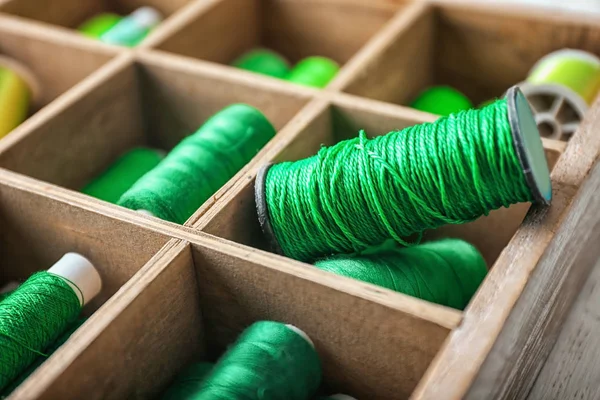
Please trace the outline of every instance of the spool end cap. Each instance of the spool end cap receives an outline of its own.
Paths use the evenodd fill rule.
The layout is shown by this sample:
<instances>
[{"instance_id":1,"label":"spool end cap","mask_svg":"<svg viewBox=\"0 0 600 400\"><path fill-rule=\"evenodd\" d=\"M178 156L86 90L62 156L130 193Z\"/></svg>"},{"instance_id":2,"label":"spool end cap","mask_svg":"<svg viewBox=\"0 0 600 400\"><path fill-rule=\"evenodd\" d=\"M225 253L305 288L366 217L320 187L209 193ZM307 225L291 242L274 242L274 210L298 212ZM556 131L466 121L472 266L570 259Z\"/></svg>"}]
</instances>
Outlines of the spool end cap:
<instances>
[{"instance_id":1,"label":"spool end cap","mask_svg":"<svg viewBox=\"0 0 600 400\"><path fill-rule=\"evenodd\" d=\"M96 269L88 259L78 253L68 252L48 270L48 272L65 278L79 298L82 306L84 306L90 301L101 291L102 285L101 277Z\"/></svg>"}]
</instances>

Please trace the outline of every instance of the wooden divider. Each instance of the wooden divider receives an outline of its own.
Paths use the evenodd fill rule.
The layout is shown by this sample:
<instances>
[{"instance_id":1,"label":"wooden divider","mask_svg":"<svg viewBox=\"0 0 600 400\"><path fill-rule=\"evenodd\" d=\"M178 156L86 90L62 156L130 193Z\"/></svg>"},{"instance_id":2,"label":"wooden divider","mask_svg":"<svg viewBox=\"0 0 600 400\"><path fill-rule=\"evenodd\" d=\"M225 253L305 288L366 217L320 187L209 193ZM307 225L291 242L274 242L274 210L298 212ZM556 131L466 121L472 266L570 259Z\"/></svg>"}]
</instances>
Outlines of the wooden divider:
<instances>
[{"instance_id":1,"label":"wooden divider","mask_svg":"<svg viewBox=\"0 0 600 400\"><path fill-rule=\"evenodd\" d=\"M314 154L319 147L352 137L363 128L371 137L437 118L403 106L428 84L453 84L478 101L497 95L523 78L538 57L556 48L571 46L600 53L600 24L585 19L504 13L490 7L454 6L443 1L377 1L367 4L352 0L158 0L146 1L172 16L135 51L106 46L65 31L100 9L126 12L140 5L136 0L107 2L59 0L46 10L30 0L0 0L0 41L0 52L47 69L38 72L43 84L51 87L46 106L0 142L0 251L12 266L1 270L0 285L43 268L70 249L86 253L99 268L107 286L86 312L92 317L10 397L16 399L88 398L93 399L148 398L159 394L189 361L214 358L243 328L257 319L275 319L295 324L312 336L324 364L325 388L367 399L511 398L526 392L582 279L567 281L559 268L572 271L564 244L579 218L571 208L589 204L589 190L579 189L598 158L600 140L594 133L600 123L597 103L569 143L543 140L548 162L553 169L554 199L550 208L521 205L497 211L471 224L441 228L428 235L462 237L480 248L492 270L464 313L324 271L267 252L255 213L254 182L258 169L267 162L299 159ZM261 152L181 226L98 201L75 191L133 145L153 145L167 150L221 108L235 102L246 102L260 108L279 130L276 136ZM344 64L339 76L324 90L316 90L224 66L242 51L261 44L281 51L293 61L319 52ZM510 367L534 373L522 379Z\"/></svg>"}]
</instances>

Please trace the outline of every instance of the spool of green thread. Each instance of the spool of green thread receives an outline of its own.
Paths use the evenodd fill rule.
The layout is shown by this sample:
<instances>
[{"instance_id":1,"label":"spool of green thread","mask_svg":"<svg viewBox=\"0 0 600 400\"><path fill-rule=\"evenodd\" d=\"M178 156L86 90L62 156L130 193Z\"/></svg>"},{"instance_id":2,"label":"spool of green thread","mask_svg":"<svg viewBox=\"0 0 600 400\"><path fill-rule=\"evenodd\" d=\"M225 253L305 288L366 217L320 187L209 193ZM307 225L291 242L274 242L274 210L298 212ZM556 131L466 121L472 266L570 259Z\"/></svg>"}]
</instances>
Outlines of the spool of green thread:
<instances>
[{"instance_id":1,"label":"spool of green thread","mask_svg":"<svg viewBox=\"0 0 600 400\"><path fill-rule=\"evenodd\" d=\"M116 203L123 194L137 181L145 174L152 169L157 166L164 157L163 151L141 147L130 150L119 158L105 171L82 189L83 193L111 203Z\"/></svg>"},{"instance_id":2,"label":"spool of green thread","mask_svg":"<svg viewBox=\"0 0 600 400\"><path fill-rule=\"evenodd\" d=\"M115 25L124 18L116 14L110 13L101 13L86 21L77 28L82 34L91 38L98 39L105 33L115 26Z\"/></svg>"},{"instance_id":3,"label":"spool of green thread","mask_svg":"<svg viewBox=\"0 0 600 400\"><path fill-rule=\"evenodd\" d=\"M534 201L541 204L549 204L552 195L550 177L542 143L527 101L516 87L507 92L507 98L480 110L470 110L368 140L363 131L358 138L321 148L317 155L303 160L265 166L258 174L255 186L258 217L264 232L274 251L302 261L311 261L325 256L358 252L392 239L401 244L412 244L408 237L443 225L464 223L488 214L492 210L515 203Z\"/></svg>"},{"instance_id":4,"label":"spool of green thread","mask_svg":"<svg viewBox=\"0 0 600 400\"><path fill-rule=\"evenodd\" d=\"M165 158L160 164L137 181L118 201L119 205L135 210L144 210L155 216L165 220L182 224L211 196L255 156L258 151L275 135L275 129L260 111L246 104L236 104L227 107L209 119L197 132L181 141Z\"/></svg>"},{"instance_id":5,"label":"spool of green thread","mask_svg":"<svg viewBox=\"0 0 600 400\"><path fill-rule=\"evenodd\" d=\"M205 379L200 390L196 394L195 399L212 400L226 399L231 400L308 400L316 393L321 380L321 367L319 358L308 336L297 328L277 322L269 321L259 321L248 327L220 359Z\"/></svg>"},{"instance_id":6,"label":"spool of green thread","mask_svg":"<svg viewBox=\"0 0 600 400\"><path fill-rule=\"evenodd\" d=\"M290 66L287 60L272 50L264 49L255 49L246 53L234 61L232 65L238 68L273 77L283 79L290 73Z\"/></svg>"},{"instance_id":7,"label":"spool of green thread","mask_svg":"<svg viewBox=\"0 0 600 400\"><path fill-rule=\"evenodd\" d=\"M340 68L336 62L328 58L324 57L315 56L313 57L308 57L297 63L287 76L287 80L294 83L306 86L321 88L325 87L337 74Z\"/></svg>"},{"instance_id":8,"label":"spool of green thread","mask_svg":"<svg viewBox=\"0 0 600 400\"><path fill-rule=\"evenodd\" d=\"M354 256L342 255L319 261L315 265L323 270L367 282L428 301L462 310L468 303L485 277L487 268L484 258L476 248L463 240L447 239L405 248L384 249L374 254L367 254Z\"/></svg>"},{"instance_id":9,"label":"spool of green thread","mask_svg":"<svg viewBox=\"0 0 600 400\"><path fill-rule=\"evenodd\" d=\"M22 373L7 386L4 390L0 392L0 399L8 396L24 381L56 351L60 347L67 341L70 337L88 318L80 318L73 323L52 345L45 350L45 355L38 356L34 362Z\"/></svg>"},{"instance_id":10,"label":"spool of green thread","mask_svg":"<svg viewBox=\"0 0 600 400\"><path fill-rule=\"evenodd\" d=\"M189 400L194 399L196 394L200 389L206 377L215 365L208 362L200 362L198 363L194 363L176 377L176 378L169 388L164 394L161 399L164 400Z\"/></svg>"},{"instance_id":11,"label":"spool of green thread","mask_svg":"<svg viewBox=\"0 0 600 400\"><path fill-rule=\"evenodd\" d=\"M453 113L455 113L473 108L473 104L467 97L457 90L448 86L434 86L425 90L418 95L416 99L412 102L411 107L421 111L427 112L438 115L447 116Z\"/></svg>"},{"instance_id":12,"label":"spool of green thread","mask_svg":"<svg viewBox=\"0 0 600 400\"><path fill-rule=\"evenodd\" d=\"M82 256L74 253L68 253L46 272L39 272L33 275L0 303L0 391L2 391L29 366L40 355L44 355L50 345L59 338L77 318L82 307L99 293L101 286L101 280L93 265Z\"/></svg>"}]
</instances>

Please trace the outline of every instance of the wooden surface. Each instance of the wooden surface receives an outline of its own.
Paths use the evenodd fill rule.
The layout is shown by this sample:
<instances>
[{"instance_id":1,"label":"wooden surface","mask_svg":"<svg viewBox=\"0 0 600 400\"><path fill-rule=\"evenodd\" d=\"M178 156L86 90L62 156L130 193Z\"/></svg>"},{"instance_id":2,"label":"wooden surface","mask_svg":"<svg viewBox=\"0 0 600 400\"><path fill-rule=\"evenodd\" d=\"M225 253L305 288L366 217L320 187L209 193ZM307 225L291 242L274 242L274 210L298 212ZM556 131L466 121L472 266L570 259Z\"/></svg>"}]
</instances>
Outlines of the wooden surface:
<instances>
[{"instance_id":1,"label":"wooden surface","mask_svg":"<svg viewBox=\"0 0 600 400\"><path fill-rule=\"evenodd\" d=\"M491 271L464 313L347 278L330 275L311 266L268 253L255 215L254 178L264 163L307 158L322 146L355 136L360 128L373 136L438 118L403 106L427 85L448 83L457 86L477 102L497 95L523 78L533 63L546 52L565 46L600 52L600 24L590 16L566 15L435 1L281 0L152 0L169 17L140 46L132 51L86 39L70 28L98 9L126 12L139 5L138 0L90 1L58 0L46 9L31 0L0 0L0 51L30 65L47 91L41 105L26 122L0 141L0 287L50 263L68 249L79 250L98 264L106 285L100 297L85 311L92 316L74 336L14 393L13 399L94 398L146 398L158 395L188 361L214 357L253 320L268 318L294 323L313 337L324 364L326 388L365 399L520 398L528 392L592 263L584 251L591 246L583 236L574 246L569 237L594 229L592 184L583 185L600 154L600 102L594 105L570 143L543 140L552 175L555 196L551 208L522 205L498 211L475 222L430 232L428 237L451 236L470 240L483 252ZM182 226L155 219L86 196L76 191L131 146L147 144L168 150L220 108L235 102L246 102L260 108L277 128L277 135ZM344 65L336 79L321 91L225 66L243 51L257 45L272 46L294 61L309 55L327 55Z\"/></svg>"}]
</instances>

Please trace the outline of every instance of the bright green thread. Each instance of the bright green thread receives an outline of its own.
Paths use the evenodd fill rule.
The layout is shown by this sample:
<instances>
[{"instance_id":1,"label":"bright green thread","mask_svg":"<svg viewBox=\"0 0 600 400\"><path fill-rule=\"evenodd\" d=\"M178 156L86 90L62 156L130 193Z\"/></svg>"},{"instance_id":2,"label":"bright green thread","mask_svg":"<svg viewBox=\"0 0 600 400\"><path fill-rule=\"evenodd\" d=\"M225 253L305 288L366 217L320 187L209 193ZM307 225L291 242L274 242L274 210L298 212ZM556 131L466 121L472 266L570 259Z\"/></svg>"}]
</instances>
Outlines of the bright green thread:
<instances>
[{"instance_id":1,"label":"bright green thread","mask_svg":"<svg viewBox=\"0 0 600 400\"><path fill-rule=\"evenodd\" d=\"M182 224L211 196L255 156L260 149L275 135L275 129L261 112L250 106L243 104L237 104L228 107L213 116L195 133L182 141L153 169L137 181L118 201L119 205L135 210L147 210L155 216L165 220Z\"/></svg>"},{"instance_id":2,"label":"bright green thread","mask_svg":"<svg viewBox=\"0 0 600 400\"><path fill-rule=\"evenodd\" d=\"M263 321L255 323L245 330L236 342L221 358L206 378L200 391L192 398L206 400L308 400L314 395L319 386L321 378L321 367L318 355L312 346L298 334L283 324L269 321Z\"/></svg>"},{"instance_id":3,"label":"bright green thread","mask_svg":"<svg viewBox=\"0 0 600 400\"><path fill-rule=\"evenodd\" d=\"M336 62L330 59L323 57L313 56L315 57L308 57L298 62L286 77L286 80L301 85L312 87L323 88L336 76L340 68Z\"/></svg>"},{"instance_id":4,"label":"bright green thread","mask_svg":"<svg viewBox=\"0 0 600 400\"><path fill-rule=\"evenodd\" d=\"M200 362L191 365L185 370L179 374L169 388L162 397L162 400L188 400L193 399L195 394L199 391L207 375L213 368L214 364L207 362Z\"/></svg>"},{"instance_id":5,"label":"bright green thread","mask_svg":"<svg viewBox=\"0 0 600 400\"><path fill-rule=\"evenodd\" d=\"M463 310L487 274L487 267L482 255L475 247L464 241L456 239L446 239L406 248L398 248L383 250L373 254L354 256L336 256L329 259L318 261L315 265L321 269L334 273L374 284L399 292L439 304Z\"/></svg>"},{"instance_id":6,"label":"bright green thread","mask_svg":"<svg viewBox=\"0 0 600 400\"><path fill-rule=\"evenodd\" d=\"M421 92L411 104L412 107L421 111L428 112L434 114L445 116L455 113L473 108L473 104L464 94L453 88L446 86L433 86Z\"/></svg>"},{"instance_id":7,"label":"bright green thread","mask_svg":"<svg viewBox=\"0 0 600 400\"><path fill-rule=\"evenodd\" d=\"M39 272L33 275L10 295L0 303L0 391L30 365L39 355L46 356L45 351L76 319L81 309L79 298L66 281L58 276L45 272Z\"/></svg>"},{"instance_id":8,"label":"bright green thread","mask_svg":"<svg viewBox=\"0 0 600 400\"><path fill-rule=\"evenodd\" d=\"M4 390L0 392L0 399L9 395L13 391L37 369L40 365L60 347L67 341L70 337L88 318L80 318L70 325L67 329L57 340L53 342L51 346L47 348L45 352L47 355L37 357L35 361L32 363L15 379Z\"/></svg>"},{"instance_id":9,"label":"bright green thread","mask_svg":"<svg viewBox=\"0 0 600 400\"><path fill-rule=\"evenodd\" d=\"M513 141L507 115L506 100L501 100L481 110L470 110L442 118L433 123L422 124L368 140L363 131L357 138L341 142L333 146L322 148L317 155L303 160L273 165L268 171L265 189L270 221L279 244L287 256L304 261L333 254L358 252L391 239L406 245L409 236L446 224L458 224L471 221L500 207L533 200L513 146Z\"/></svg>"},{"instance_id":10,"label":"bright green thread","mask_svg":"<svg viewBox=\"0 0 600 400\"><path fill-rule=\"evenodd\" d=\"M290 68L289 64L285 58L273 51L266 49L256 49L246 53L234 61L232 65L238 68L265 75L277 78L284 78L289 74Z\"/></svg>"},{"instance_id":11,"label":"bright green thread","mask_svg":"<svg viewBox=\"0 0 600 400\"><path fill-rule=\"evenodd\" d=\"M105 171L82 189L82 192L102 200L112 203L116 203L123 194L138 180L145 174L152 169L157 166L164 156L160 151L154 149L144 148L134 148L121 156Z\"/></svg>"}]
</instances>

